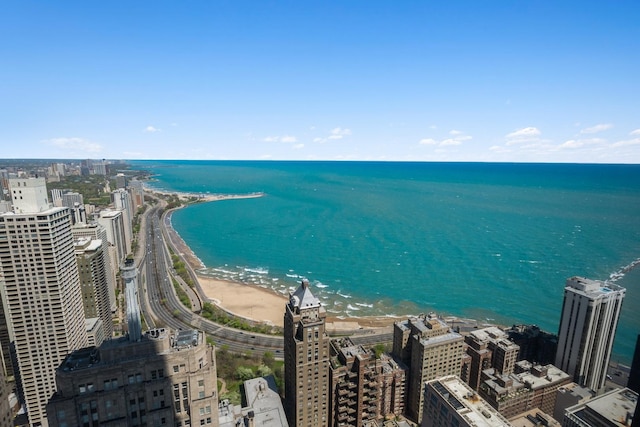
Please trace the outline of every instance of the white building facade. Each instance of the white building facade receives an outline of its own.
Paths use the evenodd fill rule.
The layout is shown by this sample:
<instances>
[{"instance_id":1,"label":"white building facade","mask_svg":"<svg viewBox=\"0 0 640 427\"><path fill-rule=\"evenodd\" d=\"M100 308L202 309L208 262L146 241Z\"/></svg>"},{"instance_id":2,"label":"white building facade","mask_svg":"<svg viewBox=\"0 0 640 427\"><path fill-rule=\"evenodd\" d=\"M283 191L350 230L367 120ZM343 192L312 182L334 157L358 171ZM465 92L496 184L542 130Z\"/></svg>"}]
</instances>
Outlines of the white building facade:
<instances>
[{"instance_id":1,"label":"white building facade","mask_svg":"<svg viewBox=\"0 0 640 427\"><path fill-rule=\"evenodd\" d=\"M564 298L558 335L558 345L555 366L573 376L575 382L597 392L601 391L604 387L614 339L622 304L626 290L618 285L588 279L580 277L572 277L567 280L564 294Z\"/></svg>"}]
</instances>

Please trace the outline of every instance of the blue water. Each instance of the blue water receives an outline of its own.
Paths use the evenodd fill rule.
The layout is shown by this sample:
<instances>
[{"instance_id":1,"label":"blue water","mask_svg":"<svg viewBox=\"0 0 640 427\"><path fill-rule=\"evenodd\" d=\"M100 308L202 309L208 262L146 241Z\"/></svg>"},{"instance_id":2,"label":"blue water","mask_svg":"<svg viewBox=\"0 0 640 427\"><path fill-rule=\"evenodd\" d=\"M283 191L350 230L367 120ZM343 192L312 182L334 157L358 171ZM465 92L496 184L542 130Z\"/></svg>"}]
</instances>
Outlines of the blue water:
<instances>
[{"instance_id":1,"label":"blue water","mask_svg":"<svg viewBox=\"0 0 640 427\"><path fill-rule=\"evenodd\" d=\"M348 316L413 314L430 311L504 324L533 323L550 332L557 333L565 279L577 275L604 281L640 257L640 165L509 164L455 163L154 161L133 163L156 174L152 187L174 191L204 193L236 193L265 192L265 197L200 204L175 212L172 224L214 276L265 286L286 294L303 277L307 277L331 314ZM640 267L614 279L627 290L614 348L614 359L629 363L640 327Z\"/></svg>"}]
</instances>

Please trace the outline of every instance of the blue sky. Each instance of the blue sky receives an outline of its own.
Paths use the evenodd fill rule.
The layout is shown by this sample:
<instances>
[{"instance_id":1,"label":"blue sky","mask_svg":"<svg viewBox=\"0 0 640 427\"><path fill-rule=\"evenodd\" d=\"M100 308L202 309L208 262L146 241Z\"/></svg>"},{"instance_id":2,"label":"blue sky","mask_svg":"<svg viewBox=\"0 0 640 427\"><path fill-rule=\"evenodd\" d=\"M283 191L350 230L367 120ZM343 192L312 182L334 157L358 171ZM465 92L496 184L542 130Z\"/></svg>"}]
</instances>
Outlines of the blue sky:
<instances>
[{"instance_id":1,"label":"blue sky","mask_svg":"<svg viewBox=\"0 0 640 427\"><path fill-rule=\"evenodd\" d=\"M211 1L3 2L0 6L0 158L223 159L285 159L640 163L640 1L353 1Z\"/></svg>"}]
</instances>

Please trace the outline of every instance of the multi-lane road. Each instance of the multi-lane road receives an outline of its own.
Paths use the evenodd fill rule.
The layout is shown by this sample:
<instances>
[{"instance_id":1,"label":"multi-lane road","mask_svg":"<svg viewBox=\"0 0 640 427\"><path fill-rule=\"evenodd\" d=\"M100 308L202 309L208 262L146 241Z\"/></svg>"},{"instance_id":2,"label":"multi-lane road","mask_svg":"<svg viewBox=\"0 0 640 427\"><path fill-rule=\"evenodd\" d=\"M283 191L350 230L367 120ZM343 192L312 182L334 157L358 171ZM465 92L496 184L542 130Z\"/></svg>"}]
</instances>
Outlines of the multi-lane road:
<instances>
[{"instance_id":1,"label":"multi-lane road","mask_svg":"<svg viewBox=\"0 0 640 427\"><path fill-rule=\"evenodd\" d=\"M145 233L144 238L140 239L145 249L138 257L139 279L139 293L142 312L148 327L168 327L174 329L194 328L202 330L211 337L217 346L222 346L233 352L260 355L268 351L278 358L283 357L283 337L267 335L244 331L217 324L202 317L185 307L179 299L175 291L172 279L179 280L174 274L171 261L160 222L160 208L156 205L148 209L144 216L141 233ZM392 334L368 334L351 337L356 344L374 344L380 342L388 342L392 340Z\"/></svg>"}]
</instances>

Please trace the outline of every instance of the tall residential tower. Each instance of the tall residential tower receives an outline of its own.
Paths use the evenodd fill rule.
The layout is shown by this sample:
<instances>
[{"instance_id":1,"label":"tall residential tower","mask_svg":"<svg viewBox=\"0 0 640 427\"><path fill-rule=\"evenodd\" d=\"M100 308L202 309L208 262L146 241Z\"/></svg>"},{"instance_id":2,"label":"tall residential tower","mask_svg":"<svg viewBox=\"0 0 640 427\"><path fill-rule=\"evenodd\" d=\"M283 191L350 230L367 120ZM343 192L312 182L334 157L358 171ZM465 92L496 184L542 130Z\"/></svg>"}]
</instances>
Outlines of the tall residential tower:
<instances>
[{"instance_id":1,"label":"tall residential tower","mask_svg":"<svg viewBox=\"0 0 640 427\"><path fill-rule=\"evenodd\" d=\"M68 208L50 208L46 194L44 178L30 179L9 179L15 213L0 214L0 290L11 343L15 350L19 378L29 420L29 426L47 426L45 405L55 391L55 370L69 353L87 345L87 338L79 277L71 231L71 220Z\"/></svg>"},{"instance_id":2,"label":"tall residential tower","mask_svg":"<svg viewBox=\"0 0 640 427\"><path fill-rule=\"evenodd\" d=\"M618 285L588 279L580 277L572 277L567 280L564 295L564 299L558 336L558 345L555 366L573 376L575 382L596 392L600 392L604 386L613 343L622 303L626 290Z\"/></svg>"},{"instance_id":3,"label":"tall residential tower","mask_svg":"<svg viewBox=\"0 0 640 427\"><path fill-rule=\"evenodd\" d=\"M285 409L290 427L325 427L329 425L329 338L325 331L326 312L319 299L313 296L310 289L308 280L304 279L298 289L290 295L290 299L285 309L284 319L285 397Z\"/></svg>"}]
</instances>

